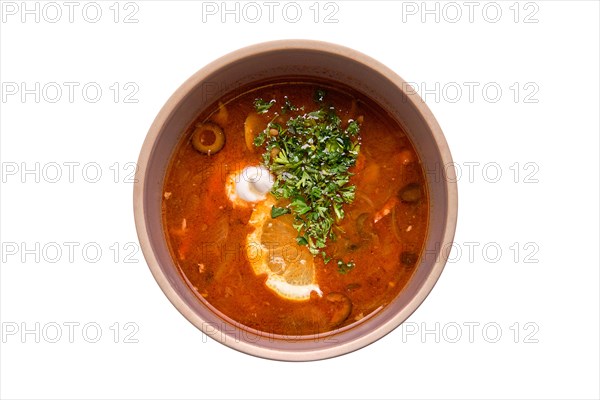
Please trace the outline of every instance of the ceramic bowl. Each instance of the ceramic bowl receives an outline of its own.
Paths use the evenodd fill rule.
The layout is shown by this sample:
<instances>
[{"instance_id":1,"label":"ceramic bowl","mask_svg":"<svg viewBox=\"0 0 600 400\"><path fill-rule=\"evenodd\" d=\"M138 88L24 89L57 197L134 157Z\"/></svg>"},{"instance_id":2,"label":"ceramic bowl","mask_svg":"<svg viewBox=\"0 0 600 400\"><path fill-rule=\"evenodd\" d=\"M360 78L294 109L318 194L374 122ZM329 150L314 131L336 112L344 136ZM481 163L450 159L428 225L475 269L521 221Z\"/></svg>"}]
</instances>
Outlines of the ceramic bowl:
<instances>
[{"instance_id":1,"label":"ceramic bowl","mask_svg":"<svg viewBox=\"0 0 600 400\"><path fill-rule=\"evenodd\" d=\"M151 272L166 296L183 316L207 335L227 346L255 356L280 360L315 360L341 355L361 348L383 337L404 322L427 297L441 274L448 257L448 249L454 237L457 214L457 191L451 155L442 131L428 107L410 86L393 71L370 57L351 49L330 43L301 40L285 40L258 44L235 51L207 65L182 84L166 103L157 116L148 133L140 153L134 193L135 222L142 250ZM270 334L241 326L208 304L199 300L180 275L169 253L162 224L161 211L161 197L166 168L177 144L186 128L202 110L230 92L258 81L293 75L311 77L337 82L350 86L375 101L403 126L417 150L425 169L430 201L430 220L424 253L411 280L394 301L379 311L350 326L331 333L293 337Z\"/></svg>"}]
</instances>

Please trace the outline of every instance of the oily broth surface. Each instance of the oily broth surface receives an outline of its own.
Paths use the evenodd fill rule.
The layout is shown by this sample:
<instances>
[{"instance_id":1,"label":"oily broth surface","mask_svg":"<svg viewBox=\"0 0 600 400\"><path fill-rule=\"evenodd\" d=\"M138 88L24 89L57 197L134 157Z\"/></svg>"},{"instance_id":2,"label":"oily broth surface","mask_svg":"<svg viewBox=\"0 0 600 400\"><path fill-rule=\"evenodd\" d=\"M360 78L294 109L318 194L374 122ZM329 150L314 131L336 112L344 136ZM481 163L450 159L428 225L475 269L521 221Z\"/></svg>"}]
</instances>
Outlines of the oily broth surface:
<instances>
[{"instance_id":1,"label":"oily broth surface","mask_svg":"<svg viewBox=\"0 0 600 400\"><path fill-rule=\"evenodd\" d=\"M411 278L425 239L428 220L428 204L422 168L412 145L398 124L374 103L355 94L315 82L288 82L267 85L251 90L225 103L228 119L224 122L215 105L199 117L196 122L214 121L222 127L226 137L225 145L221 151L209 156L197 152L190 143L192 128L184 135L172 157L166 176L163 192L163 224L168 245L177 266L196 293L224 314L243 325L265 332L292 335L325 332L353 323L392 301ZM318 109L312 98L316 88L327 89L326 103L332 103L343 122L361 115L365 118L361 128L361 151L351 182L357 186L355 203L345 206L346 216L340 225L344 232L336 242L328 241L327 253L336 257L325 265L321 257L315 257L316 279L324 295L322 299L314 293L310 300L300 302L283 299L265 286L266 276L256 276L247 259L245 239L254 228L248 224L252 211L251 207L233 207L225 192L225 182L228 175L249 165L260 165L262 148L252 152L247 149L244 138L244 122L248 114L254 111L254 100L259 97L267 100L276 99L274 110L284 104L286 95L295 106L304 106L306 112ZM416 204L395 202L393 210L371 225L367 236L358 226L386 208L401 189L412 182L422 185L424 198ZM336 307L325 299L328 293L342 293L352 300L352 312L342 323L331 322ZM356 266L348 274L339 274L336 262L337 258L354 261ZM404 164L407 158L415 161Z\"/></svg>"}]
</instances>

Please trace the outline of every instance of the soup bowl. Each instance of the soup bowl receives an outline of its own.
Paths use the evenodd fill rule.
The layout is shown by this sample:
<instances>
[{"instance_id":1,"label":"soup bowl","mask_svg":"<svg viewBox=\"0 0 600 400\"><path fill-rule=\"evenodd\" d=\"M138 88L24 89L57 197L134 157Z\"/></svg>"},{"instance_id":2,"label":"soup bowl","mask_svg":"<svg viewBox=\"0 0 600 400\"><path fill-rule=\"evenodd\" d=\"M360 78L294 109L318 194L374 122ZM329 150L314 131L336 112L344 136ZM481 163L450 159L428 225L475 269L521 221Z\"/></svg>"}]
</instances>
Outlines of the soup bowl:
<instances>
[{"instance_id":1,"label":"soup bowl","mask_svg":"<svg viewBox=\"0 0 600 400\"><path fill-rule=\"evenodd\" d=\"M262 43L235 51L207 65L182 84L161 109L149 130L139 157L134 190L134 210L136 227L141 247L150 270L163 292L181 314L208 336L234 349L253 355L276 360L301 361L329 358L359 349L383 337L404 322L428 296L443 270L454 235L457 215L457 191L451 154L441 129L428 107L410 86L393 71L371 58L354 50L330 43L302 40L285 40ZM301 76L346 85L375 101L402 126L414 145L424 168L429 199L429 225L424 249L412 278L391 303L355 323L334 331L311 335L285 336L249 328L234 321L198 297L179 272L170 254L164 231L161 205L165 175L172 154L186 129L200 112L221 98L253 83L291 76Z\"/></svg>"}]
</instances>

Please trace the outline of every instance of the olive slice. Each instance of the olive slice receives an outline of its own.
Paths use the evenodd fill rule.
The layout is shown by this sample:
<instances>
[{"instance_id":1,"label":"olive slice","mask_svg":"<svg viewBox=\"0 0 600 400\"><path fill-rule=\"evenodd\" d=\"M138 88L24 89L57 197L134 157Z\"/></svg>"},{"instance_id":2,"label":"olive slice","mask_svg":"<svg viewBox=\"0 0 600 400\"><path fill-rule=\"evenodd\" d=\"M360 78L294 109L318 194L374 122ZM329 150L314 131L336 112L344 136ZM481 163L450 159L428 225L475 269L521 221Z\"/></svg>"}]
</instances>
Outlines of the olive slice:
<instances>
[{"instance_id":1,"label":"olive slice","mask_svg":"<svg viewBox=\"0 0 600 400\"><path fill-rule=\"evenodd\" d=\"M221 127L216 124L210 122L206 122L197 126L192 135L192 145L199 152L210 155L214 154L223 148L225 141L225 136Z\"/></svg>"},{"instance_id":2,"label":"olive slice","mask_svg":"<svg viewBox=\"0 0 600 400\"><path fill-rule=\"evenodd\" d=\"M347 319L350 314L352 310L352 303L349 297L342 293L337 292L333 292L326 295L326 300L332 304L335 308L329 322L334 327L339 325Z\"/></svg>"},{"instance_id":3,"label":"olive slice","mask_svg":"<svg viewBox=\"0 0 600 400\"><path fill-rule=\"evenodd\" d=\"M423 196L422 189L421 185L417 183L410 183L405 186L398 192L398 196L403 203L416 203L421 200L422 196Z\"/></svg>"},{"instance_id":4,"label":"olive slice","mask_svg":"<svg viewBox=\"0 0 600 400\"><path fill-rule=\"evenodd\" d=\"M405 251L400 254L400 260L403 265L410 268L414 267L417 262L419 257L416 253L408 251Z\"/></svg>"}]
</instances>

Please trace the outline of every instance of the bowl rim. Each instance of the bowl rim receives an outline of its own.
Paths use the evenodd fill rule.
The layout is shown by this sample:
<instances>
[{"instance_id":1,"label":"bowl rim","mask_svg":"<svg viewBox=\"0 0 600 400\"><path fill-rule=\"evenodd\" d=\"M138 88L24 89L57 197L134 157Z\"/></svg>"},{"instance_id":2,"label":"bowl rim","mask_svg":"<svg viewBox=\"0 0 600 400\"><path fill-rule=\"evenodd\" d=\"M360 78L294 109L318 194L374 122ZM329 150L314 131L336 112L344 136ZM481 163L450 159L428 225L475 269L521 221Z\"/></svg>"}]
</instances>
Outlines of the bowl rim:
<instances>
[{"instance_id":1,"label":"bowl rim","mask_svg":"<svg viewBox=\"0 0 600 400\"><path fill-rule=\"evenodd\" d=\"M429 108L416 92L403 90L409 85L395 72L380 62L356 50L337 44L328 42L302 39L287 39L258 43L241 48L216 59L199 70L184 82L171 96L162 107L149 129L142 146L138 160L133 193L134 220L141 249L151 272L164 294L183 316L206 335L229 347L247 354L269 359L287 361L304 361L324 359L346 354L366 346L380 339L402 324L421 304L433 289L443 270L449 255L441 251L431 270L416 293L402 309L391 318L376 328L358 337L335 346L304 351L275 349L240 340L225 340L222 333L205 329L205 321L193 311L171 285L167 276L162 269L153 248L146 222L146 211L144 199L146 173L154 145L163 127L169 120L172 113L190 91L207 77L229 64L264 53L295 50L320 52L351 59L370 68L388 79L400 90L422 118L431 133L445 167L454 165L448 144L440 126ZM454 168L444 168L444 173L450 175L443 179L447 196L447 203L444 228L441 244L452 243L455 234L458 210L458 196Z\"/></svg>"}]
</instances>

